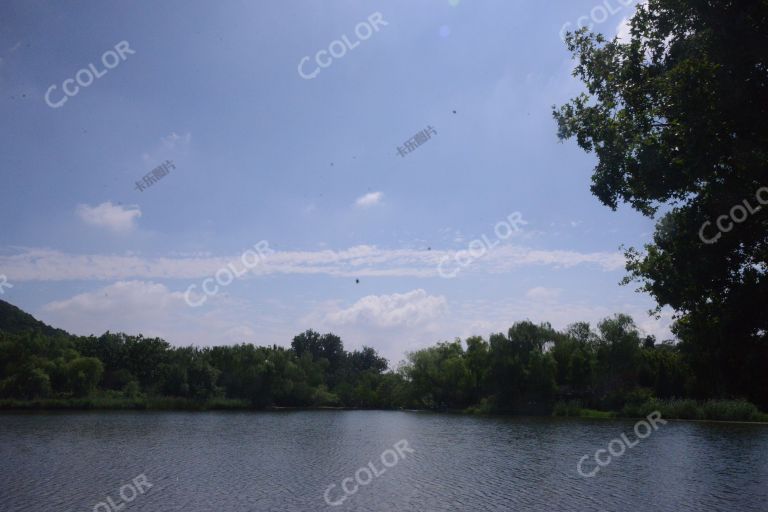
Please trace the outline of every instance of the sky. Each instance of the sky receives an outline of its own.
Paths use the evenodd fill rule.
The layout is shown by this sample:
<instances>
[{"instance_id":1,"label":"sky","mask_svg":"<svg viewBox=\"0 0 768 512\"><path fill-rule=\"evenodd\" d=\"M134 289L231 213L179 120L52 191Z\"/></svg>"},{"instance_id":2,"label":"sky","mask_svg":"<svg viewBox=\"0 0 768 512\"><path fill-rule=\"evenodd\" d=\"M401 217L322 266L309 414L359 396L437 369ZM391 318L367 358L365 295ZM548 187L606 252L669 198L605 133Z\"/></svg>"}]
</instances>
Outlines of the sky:
<instances>
[{"instance_id":1,"label":"sky","mask_svg":"<svg viewBox=\"0 0 768 512\"><path fill-rule=\"evenodd\" d=\"M611 37L623 32L635 6L624 0L515 1L511 0L257 1L51 2L10 0L0 3L0 297L52 325L82 335L121 332L161 337L177 346L242 343L289 345L293 336L309 328L340 335L349 351L371 345L394 364L409 352L441 341L506 331L516 320L549 321L556 329L621 313L631 314L644 333L669 338L670 313L649 317L653 299L619 283L625 274L621 245L638 247L649 240L654 222L625 206L611 212L588 190L595 158L557 137L551 110L582 91L560 32L582 23Z\"/></svg>"}]
</instances>

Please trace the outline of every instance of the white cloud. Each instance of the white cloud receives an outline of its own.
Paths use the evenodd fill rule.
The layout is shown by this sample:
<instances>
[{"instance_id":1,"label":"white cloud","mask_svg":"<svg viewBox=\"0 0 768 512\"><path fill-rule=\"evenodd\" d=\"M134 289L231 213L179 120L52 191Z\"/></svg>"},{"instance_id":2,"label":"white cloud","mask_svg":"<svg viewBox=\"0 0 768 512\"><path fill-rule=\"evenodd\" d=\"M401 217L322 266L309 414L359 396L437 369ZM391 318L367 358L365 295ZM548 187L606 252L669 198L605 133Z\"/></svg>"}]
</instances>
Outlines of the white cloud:
<instances>
[{"instance_id":1,"label":"white cloud","mask_svg":"<svg viewBox=\"0 0 768 512\"><path fill-rule=\"evenodd\" d=\"M166 137L162 138L162 142L163 146L167 148L172 150L178 147L183 148L187 147L191 141L191 134L187 133L183 135L179 135L175 132L173 132Z\"/></svg>"},{"instance_id":2,"label":"white cloud","mask_svg":"<svg viewBox=\"0 0 768 512\"><path fill-rule=\"evenodd\" d=\"M616 37L623 43L627 43L631 40L631 36L630 29L631 29L630 22L630 18L626 16L619 24L616 29Z\"/></svg>"},{"instance_id":3,"label":"white cloud","mask_svg":"<svg viewBox=\"0 0 768 512\"><path fill-rule=\"evenodd\" d=\"M138 281L120 281L93 292L82 293L65 300L51 302L44 307L45 311L96 314L114 310L119 304L119 311L125 314L130 314L135 311L155 310L159 308L164 309L174 300L184 303L183 292L171 293L166 286L157 283Z\"/></svg>"},{"instance_id":4,"label":"white cloud","mask_svg":"<svg viewBox=\"0 0 768 512\"><path fill-rule=\"evenodd\" d=\"M423 288L407 292L366 296L349 305L337 300L320 303L293 301L288 305L269 298L255 303L220 294L204 308L191 308L185 303L182 290L174 291L162 284L149 281L120 281L110 285L47 304L35 315L44 322L79 335L100 334L106 331L162 337L176 346L197 345L209 346L247 342L263 345L287 345L295 334L311 327L324 333L331 331L341 336L348 350L358 349L364 345L372 346L395 365L405 353L458 337L464 339L472 335L488 336L491 332L505 332L514 322L529 319L534 322L550 321L557 330L577 321L589 321L594 327L599 320L619 312L631 314L645 333L656 335L659 341L669 337L670 312L666 311L659 322L648 316L647 311L652 305L650 299L633 304L608 300L598 304L579 301L562 302L557 298L540 303L524 297L505 300L473 299L449 302L444 296L428 294Z\"/></svg>"},{"instance_id":5,"label":"white cloud","mask_svg":"<svg viewBox=\"0 0 768 512\"><path fill-rule=\"evenodd\" d=\"M253 312L265 309L263 304L245 304L219 294L214 307L195 309L186 304L183 291L173 291L162 284L145 281L119 281L107 286L75 295L69 298L45 304L36 316L46 323L78 335L99 335L107 331L158 337L178 346L199 345L207 346L248 342L267 345L277 342L286 344L294 333L293 322L285 318L281 319L285 324L283 329L276 329L277 322L274 316Z\"/></svg>"},{"instance_id":6,"label":"white cloud","mask_svg":"<svg viewBox=\"0 0 768 512\"><path fill-rule=\"evenodd\" d=\"M563 290L556 288L535 287L526 291L526 297L532 300L537 301L551 301L557 299L560 295Z\"/></svg>"},{"instance_id":7,"label":"white cloud","mask_svg":"<svg viewBox=\"0 0 768 512\"><path fill-rule=\"evenodd\" d=\"M424 289L418 289L405 293L396 293L388 295L370 295L362 298L350 307L327 313L326 318L329 323L339 325L359 323L372 325L385 328L401 326L410 326L421 325L442 315L446 306L446 299L441 296L429 296Z\"/></svg>"},{"instance_id":8,"label":"white cloud","mask_svg":"<svg viewBox=\"0 0 768 512\"><path fill-rule=\"evenodd\" d=\"M674 311L665 306L659 314L659 318L649 315L644 315L640 313L635 314L634 317L639 328L642 333L654 335L659 343L668 339L673 339L671 328L674 321Z\"/></svg>"},{"instance_id":9,"label":"white cloud","mask_svg":"<svg viewBox=\"0 0 768 512\"><path fill-rule=\"evenodd\" d=\"M181 136L175 132L171 132L168 136L161 138L159 143L156 147L142 155L143 165L148 166L154 166L165 160L170 160L176 162L183 159L188 155L191 144L191 133L187 132Z\"/></svg>"},{"instance_id":10,"label":"white cloud","mask_svg":"<svg viewBox=\"0 0 768 512\"><path fill-rule=\"evenodd\" d=\"M659 341L672 337L670 330L672 313L666 307L658 321L649 315L648 311L653 305L651 300L645 296L638 305L621 302L588 303L583 301L562 301L555 298L551 300L538 302L527 300L513 299L502 301L474 300L452 305L444 328L451 331L451 336L459 336L463 338L474 335L486 336L494 332L505 332L515 321L529 320L535 323L550 322L555 329L561 330L573 323L581 321L589 322L595 329L598 322L617 313L626 313L633 317L642 333L655 335Z\"/></svg>"},{"instance_id":11,"label":"white cloud","mask_svg":"<svg viewBox=\"0 0 768 512\"><path fill-rule=\"evenodd\" d=\"M47 322L75 333L84 335L93 334L100 334L108 330L155 336L165 334L162 326L168 322L173 311L181 312L186 306L183 292L171 292L166 286L157 283L140 281L121 281L93 291L81 293L64 300L51 302L43 306L42 313Z\"/></svg>"},{"instance_id":12,"label":"white cloud","mask_svg":"<svg viewBox=\"0 0 768 512\"><path fill-rule=\"evenodd\" d=\"M349 351L367 344L389 359L393 367L407 352L434 345L441 341L478 335L488 338L489 334L496 332L506 333L509 327L517 321L550 322L554 328L562 330L576 321L588 321L594 329L599 321L620 312L631 314L644 333L656 335L659 341L670 337L668 318L656 321L646 313L653 303L646 298L635 304L607 300L592 304L589 300L562 301L558 296L546 301L533 301L526 297L504 300L470 299L448 301L443 296L430 296L420 289L404 294L385 295L371 298L365 297L348 308L336 301L316 305L313 312L294 321L294 325L313 328L322 332L332 331L342 337ZM404 321L405 316L398 313L407 309L405 304L421 313L410 312L411 324Z\"/></svg>"},{"instance_id":13,"label":"white cloud","mask_svg":"<svg viewBox=\"0 0 768 512\"><path fill-rule=\"evenodd\" d=\"M633 13L623 19L618 25L616 29L616 35L622 43L626 43L630 42L631 38L631 34L630 32L631 28L630 21L638 9L642 6L647 5L647 0L640 0L633 8Z\"/></svg>"},{"instance_id":14,"label":"white cloud","mask_svg":"<svg viewBox=\"0 0 768 512\"><path fill-rule=\"evenodd\" d=\"M359 207L369 207L378 204L382 198L383 194L382 192L372 192L364 195L358 198L355 203Z\"/></svg>"},{"instance_id":15,"label":"white cloud","mask_svg":"<svg viewBox=\"0 0 768 512\"><path fill-rule=\"evenodd\" d=\"M110 202L106 202L93 207L85 204L79 204L76 209L77 215L86 223L92 225L106 228L116 232L122 232L129 231L135 228L135 220L142 215L138 206L134 205L129 206L121 205L114 205Z\"/></svg>"},{"instance_id":16,"label":"white cloud","mask_svg":"<svg viewBox=\"0 0 768 512\"><path fill-rule=\"evenodd\" d=\"M459 268L456 251L412 249L381 249L374 246L361 245L341 250L279 251L267 255L263 261L245 274L242 278L280 274L326 275L336 277L411 277L430 278L439 277L438 266L443 261L443 276L459 269L458 278L478 273L506 273L529 266L546 266L556 269L570 268L581 265L593 265L604 271L623 270L625 259L620 252L602 252L588 253L560 250L542 250L513 245L499 245L466 267ZM232 263L239 271L244 270L240 255L226 257L194 256L156 257L152 258L134 255L71 254L48 249L26 248L15 254L0 254L0 267L8 278L17 281L162 279L198 279L211 276L218 270Z\"/></svg>"}]
</instances>

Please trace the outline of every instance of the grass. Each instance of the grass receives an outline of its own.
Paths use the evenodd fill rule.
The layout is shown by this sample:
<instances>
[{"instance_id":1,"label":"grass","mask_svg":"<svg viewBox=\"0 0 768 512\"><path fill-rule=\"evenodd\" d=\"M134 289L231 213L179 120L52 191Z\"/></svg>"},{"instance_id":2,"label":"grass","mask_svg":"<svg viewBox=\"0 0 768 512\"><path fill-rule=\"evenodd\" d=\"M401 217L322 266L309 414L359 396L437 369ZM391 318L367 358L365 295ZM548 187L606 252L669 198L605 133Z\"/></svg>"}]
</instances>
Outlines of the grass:
<instances>
[{"instance_id":1,"label":"grass","mask_svg":"<svg viewBox=\"0 0 768 512\"><path fill-rule=\"evenodd\" d=\"M740 421L755 422L766 421L768 415L761 413L754 404L743 400L710 400L703 402L697 402L693 400L665 400L651 399L644 403L637 405L628 405L623 408L622 415L628 417L644 417L654 411L659 411L664 418L675 419L726 421Z\"/></svg>"},{"instance_id":2,"label":"grass","mask_svg":"<svg viewBox=\"0 0 768 512\"><path fill-rule=\"evenodd\" d=\"M768 415L761 413L755 405L743 400L710 400L703 402L697 402L693 400L664 400L652 399L642 404L625 406L621 414L628 417L644 417L656 410L660 412L663 417L673 419L759 422L768 420Z\"/></svg>"},{"instance_id":3,"label":"grass","mask_svg":"<svg viewBox=\"0 0 768 512\"><path fill-rule=\"evenodd\" d=\"M661 400L653 398L639 404L627 404L619 411L601 411L582 407L578 401L556 403L553 412L554 416L589 418L613 418L617 417L632 418L644 418L655 411L659 411L664 419L674 419L722 421L768 422L768 414L763 413L752 403L742 400L710 400L702 402L686 399Z\"/></svg>"}]
</instances>

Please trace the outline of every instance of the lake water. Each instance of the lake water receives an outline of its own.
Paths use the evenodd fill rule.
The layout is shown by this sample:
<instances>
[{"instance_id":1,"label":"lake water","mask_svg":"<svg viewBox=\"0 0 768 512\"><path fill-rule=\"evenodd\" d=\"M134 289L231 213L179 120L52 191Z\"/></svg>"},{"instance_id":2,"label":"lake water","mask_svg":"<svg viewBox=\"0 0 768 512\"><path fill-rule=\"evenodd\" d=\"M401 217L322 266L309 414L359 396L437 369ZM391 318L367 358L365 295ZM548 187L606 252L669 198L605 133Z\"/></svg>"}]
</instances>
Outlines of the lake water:
<instances>
[{"instance_id":1,"label":"lake water","mask_svg":"<svg viewBox=\"0 0 768 512\"><path fill-rule=\"evenodd\" d=\"M283 412L112 412L0 414L0 511L201 512L354 510L359 511L623 511L768 511L768 426L713 423L669 422L640 441L634 434L635 421L597 421L549 418L485 418L412 412L322 411ZM624 433L632 447L602 467L595 465L594 454ZM585 454L582 473L599 469L591 478L580 476L576 465ZM620 441L610 446L614 453L622 452ZM605 462L611 454L602 451L600 460Z\"/></svg>"}]
</instances>

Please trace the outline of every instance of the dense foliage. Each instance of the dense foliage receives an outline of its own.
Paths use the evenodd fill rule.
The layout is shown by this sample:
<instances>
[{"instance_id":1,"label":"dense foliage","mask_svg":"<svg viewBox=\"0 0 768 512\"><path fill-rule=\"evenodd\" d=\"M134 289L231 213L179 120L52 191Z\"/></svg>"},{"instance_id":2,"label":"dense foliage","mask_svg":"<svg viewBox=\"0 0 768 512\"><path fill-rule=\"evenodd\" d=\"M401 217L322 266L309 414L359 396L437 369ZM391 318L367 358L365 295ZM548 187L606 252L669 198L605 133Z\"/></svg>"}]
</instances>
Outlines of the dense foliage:
<instances>
[{"instance_id":1,"label":"dense foliage","mask_svg":"<svg viewBox=\"0 0 768 512\"><path fill-rule=\"evenodd\" d=\"M598 161L592 179L592 192L606 205L614 209L623 202L658 221L653 241L642 249L629 249L628 282L635 280L663 306L670 306L678 315L674 328L687 362L694 368L696 395L740 394L764 405L768 400L768 245L768 207L761 206L768 197L768 13L768 1L649 0L639 5L631 21L631 38L610 40L585 30L569 35L566 43L578 62L574 75L584 83L587 91L554 111L561 139L575 138L582 149L596 154Z\"/></svg>"},{"instance_id":2,"label":"dense foliage","mask_svg":"<svg viewBox=\"0 0 768 512\"><path fill-rule=\"evenodd\" d=\"M290 347L259 347L249 344L201 348L172 346L161 339L105 332L102 336L77 337L44 325L14 306L0 302L0 398L19 400L52 399L71 400L94 396L131 400L137 403L162 396L202 404L225 399L254 408L328 406L379 408L473 409L484 412L549 413L557 401L567 401L587 407L617 410L626 407L640 407L654 399L695 398L742 398L730 395L700 395L686 352L671 343L656 344L653 337L643 337L629 316L619 315L601 321L593 331L588 323L578 323L561 332L546 324L537 325L527 321L515 323L506 334L494 333L486 340L477 336L443 343L410 353L405 363L395 371L388 370L388 362L369 347L347 352L339 336L309 330L294 337Z\"/></svg>"}]
</instances>

